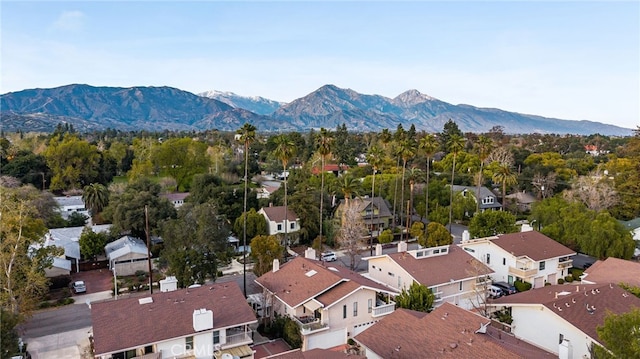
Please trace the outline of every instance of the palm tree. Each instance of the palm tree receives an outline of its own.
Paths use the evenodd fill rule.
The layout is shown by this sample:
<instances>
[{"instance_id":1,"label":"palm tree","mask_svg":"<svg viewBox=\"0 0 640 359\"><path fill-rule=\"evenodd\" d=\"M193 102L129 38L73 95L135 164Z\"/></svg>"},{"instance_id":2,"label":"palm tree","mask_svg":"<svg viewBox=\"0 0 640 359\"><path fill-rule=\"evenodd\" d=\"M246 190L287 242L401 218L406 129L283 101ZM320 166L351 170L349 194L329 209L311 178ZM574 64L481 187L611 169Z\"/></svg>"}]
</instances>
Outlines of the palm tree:
<instances>
[{"instance_id":1,"label":"palm tree","mask_svg":"<svg viewBox=\"0 0 640 359\"><path fill-rule=\"evenodd\" d=\"M428 222L429 191L430 164L432 157L436 152L439 147L436 137L432 134L427 134L419 141L419 147L425 155L426 159L426 179L425 212L425 217ZM427 226L425 226L425 234L426 230Z\"/></svg>"},{"instance_id":2,"label":"palm tree","mask_svg":"<svg viewBox=\"0 0 640 359\"><path fill-rule=\"evenodd\" d=\"M353 194L358 195L360 187L360 183L359 179L354 178L350 175L342 176L342 180L340 184L340 189L343 193L345 198L345 205L348 206L349 202Z\"/></svg>"},{"instance_id":3,"label":"palm tree","mask_svg":"<svg viewBox=\"0 0 640 359\"><path fill-rule=\"evenodd\" d=\"M509 185L509 186L517 184L517 174L511 171L511 166L507 163L501 163L497 170L494 174L492 179L496 182L501 183L502 187L502 209L506 206L505 200L506 192L506 186Z\"/></svg>"},{"instance_id":4,"label":"palm tree","mask_svg":"<svg viewBox=\"0 0 640 359\"><path fill-rule=\"evenodd\" d=\"M405 180L406 165L409 159L415 155L415 147L414 142L410 139L405 139L400 142L399 150L399 154L402 159L403 163L402 171L401 194L401 209L404 205ZM405 222L407 221L405 218Z\"/></svg>"},{"instance_id":5,"label":"palm tree","mask_svg":"<svg viewBox=\"0 0 640 359\"><path fill-rule=\"evenodd\" d=\"M246 211L247 213L247 200L248 178L248 159L249 145L255 140L256 132L256 127L246 122L241 128L235 132L240 136L239 140L244 143L244 153L245 157L244 170L244 194L243 211L244 215L243 228L243 245L244 249L243 260L243 289L245 297L247 296L246 285L246 264L247 242L246 234L247 218Z\"/></svg>"},{"instance_id":6,"label":"palm tree","mask_svg":"<svg viewBox=\"0 0 640 359\"><path fill-rule=\"evenodd\" d=\"M92 184L85 186L83 190L82 199L86 206L90 211L92 218L93 218L99 213L108 205L109 201L109 192L107 188L103 185L98 183L92 183Z\"/></svg>"},{"instance_id":7,"label":"palm tree","mask_svg":"<svg viewBox=\"0 0 640 359\"><path fill-rule=\"evenodd\" d=\"M324 187L324 180L325 166L326 158L331 154L333 138L331 131L321 127L320 133L316 139L316 143L318 150L321 157L321 191L320 212L319 233L319 237L322 242L323 218Z\"/></svg>"},{"instance_id":8,"label":"palm tree","mask_svg":"<svg viewBox=\"0 0 640 359\"><path fill-rule=\"evenodd\" d=\"M463 150L465 143L465 139L461 136L457 134L453 134L449 139L447 146L449 153L453 155L453 160L451 180L450 196L449 213L449 232L451 232L452 219L453 197L454 190L453 189L455 172L456 160L457 154Z\"/></svg>"},{"instance_id":9,"label":"palm tree","mask_svg":"<svg viewBox=\"0 0 640 359\"><path fill-rule=\"evenodd\" d=\"M477 143L476 144L476 148L480 162L480 168L478 181L477 185L476 196L478 199L483 180L483 167L486 160L491 152L493 145L493 141L489 138L483 135L480 135ZM479 210L480 201L476 200L476 214Z\"/></svg>"},{"instance_id":10,"label":"palm tree","mask_svg":"<svg viewBox=\"0 0 640 359\"><path fill-rule=\"evenodd\" d=\"M373 208L373 199L375 196L375 180L377 171L382 163L384 154L382 150L379 147L373 146L369 148L369 152L367 155L367 161L372 167L372 177L371 200L371 204ZM373 245L372 247L373 239L373 209L372 207L371 217L370 240L370 254L373 255Z\"/></svg>"},{"instance_id":11,"label":"palm tree","mask_svg":"<svg viewBox=\"0 0 640 359\"><path fill-rule=\"evenodd\" d=\"M289 160L295 156L297 151L296 144L286 135L280 135L275 138L274 142L276 147L274 151L274 155L281 161L283 166L284 184L284 200L285 222L285 229L284 240L285 246L289 246L288 239L288 223L286 223L288 218L288 207L287 198L288 192L287 188L288 178L287 167Z\"/></svg>"},{"instance_id":12,"label":"palm tree","mask_svg":"<svg viewBox=\"0 0 640 359\"><path fill-rule=\"evenodd\" d=\"M421 180L423 176L423 172L419 168L413 167L409 169L408 176L410 192L409 195L409 212L413 207L413 198L414 188L416 181ZM412 216L411 212L408 213L407 232L407 239L408 241L409 231L408 231L411 227L411 222Z\"/></svg>"}]
</instances>

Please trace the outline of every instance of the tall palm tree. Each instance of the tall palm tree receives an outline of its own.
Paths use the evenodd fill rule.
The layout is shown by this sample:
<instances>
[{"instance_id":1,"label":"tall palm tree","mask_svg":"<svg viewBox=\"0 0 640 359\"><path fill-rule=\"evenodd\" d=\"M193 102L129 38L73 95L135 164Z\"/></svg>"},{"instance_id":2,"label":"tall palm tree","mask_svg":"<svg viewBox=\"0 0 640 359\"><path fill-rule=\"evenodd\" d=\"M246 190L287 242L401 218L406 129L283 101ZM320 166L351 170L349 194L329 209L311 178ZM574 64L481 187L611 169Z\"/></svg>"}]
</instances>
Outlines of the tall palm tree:
<instances>
[{"instance_id":1,"label":"tall palm tree","mask_svg":"<svg viewBox=\"0 0 640 359\"><path fill-rule=\"evenodd\" d=\"M453 160L451 180L450 193L449 216L449 232L451 232L452 219L453 197L454 190L453 189L455 173L456 160L458 153L464 149L465 139L461 136L457 134L453 134L449 139L447 146L449 153L453 155Z\"/></svg>"},{"instance_id":2,"label":"tall palm tree","mask_svg":"<svg viewBox=\"0 0 640 359\"><path fill-rule=\"evenodd\" d=\"M500 163L500 164L497 170L494 174L492 179L496 182L501 183L502 187L502 209L506 206L505 200L506 192L506 186L509 185L509 186L517 184L517 173L512 172L510 164L506 163Z\"/></svg>"},{"instance_id":3,"label":"tall palm tree","mask_svg":"<svg viewBox=\"0 0 640 359\"><path fill-rule=\"evenodd\" d=\"M483 180L483 170L484 164L487 159L493 148L493 142L490 138L483 135L480 135L476 144L476 148L480 162L480 168L479 175L476 192L476 198L478 199ZM476 214L479 210L480 201L476 199Z\"/></svg>"},{"instance_id":4,"label":"tall palm tree","mask_svg":"<svg viewBox=\"0 0 640 359\"><path fill-rule=\"evenodd\" d=\"M286 135L280 135L275 138L274 142L276 146L274 154L281 162L283 166L284 184L284 200L285 222L285 229L284 240L285 246L289 246L288 239L288 223L286 223L288 219L288 204L287 199L288 191L287 187L288 179L287 166L289 161L296 155L297 151L296 144Z\"/></svg>"},{"instance_id":5,"label":"tall palm tree","mask_svg":"<svg viewBox=\"0 0 640 359\"><path fill-rule=\"evenodd\" d=\"M409 196L409 212L413 207L413 198L414 188L416 181L421 180L423 176L423 171L416 167L412 167L409 171L407 176L409 183L409 187L410 191ZM411 211L408 215L407 229L410 229L411 225L412 213L411 215ZM409 231L407 231L407 239L408 241Z\"/></svg>"},{"instance_id":6,"label":"tall palm tree","mask_svg":"<svg viewBox=\"0 0 640 359\"><path fill-rule=\"evenodd\" d=\"M352 197L353 194L358 195L360 188L360 183L359 179L354 178L349 175L343 175L340 184L340 189L343 193L345 198L345 205L347 206L349 205L349 201Z\"/></svg>"},{"instance_id":7,"label":"tall palm tree","mask_svg":"<svg viewBox=\"0 0 640 359\"><path fill-rule=\"evenodd\" d=\"M82 199L86 206L90 211L92 218L93 218L99 213L108 205L109 201L109 192L107 188L103 185L98 183L92 183L92 184L85 186L83 190Z\"/></svg>"},{"instance_id":8,"label":"tall palm tree","mask_svg":"<svg viewBox=\"0 0 640 359\"><path fill-rule=\"evenodd\" d=\"M244 153L245 157L244 170L244 194L243 211L244 215L243 228L243 245L244 249L243 260L243 289L245 297L247 296L246 285L246 264L247 242L246 228L247 226L247 200L248 178L248 159L249 145L255 140L257 128L249 123L245 123L242 128L241 128L235 132L240 135L239 139L244 145Z\"/></svg>"},{"instance_id":9,"label":"tall palm tree","mask_svg":"<svg viewBox=\"0 0 640 359\"><path fill-rule=\"evenodd\" d=\"M321 127L320 133L316 139L316 143L319 153L321 157L321 191L320 212L319 233L319 237L322 242L323 220L323 213L324 191L324 180L325 166L326 158L331 154L332 148L333 137L331 131Z\"/></svg>"},{"instance_id":10,"label":"tall palm tree","mask_svg":"<svg viewBox=\"0 0 640 359\"><path fill-rule=\"evenodd\" d=\"M372 209L371 216L370 241L370 254L373 255L373 222L374 224L373 218L374 214L373 207L373 199L375 196L375 184L376 174L379 168L383 161L384 152L378 147L372 145L369 149L367 156L367 161L372 167L372 177L371 200Z\"/></svg>"},{"instance_id":11,"label":"tall palm tree","mask_svg":"<svg viewBox=\"0 0 640 359\"><path fill-rule=\"evenodd\" d=\"M405 176L407 161L415 155L415 144L413 140L409 139L405 139L400 142L399 153L402 159L403 163L402 171L401 194L401 209L404 205L405 183ZM405 225L409 221L405 218Z\"/></svg>"},{"instance_id":12,"label":"tall palm tree","mask_svg":"<svg viewBox=\"0 0 640 359\"><path fill-rule=\"evenodd\" d=\"M425 217L428 222L429 191L430 164L430 162L439 147L439 144L436 138L433 134L427 134L419 141L419 147L425 155L426 159L426 179L425 212ZM425 234L427 227L425 224Z\"/></svg>"}]
</instances>

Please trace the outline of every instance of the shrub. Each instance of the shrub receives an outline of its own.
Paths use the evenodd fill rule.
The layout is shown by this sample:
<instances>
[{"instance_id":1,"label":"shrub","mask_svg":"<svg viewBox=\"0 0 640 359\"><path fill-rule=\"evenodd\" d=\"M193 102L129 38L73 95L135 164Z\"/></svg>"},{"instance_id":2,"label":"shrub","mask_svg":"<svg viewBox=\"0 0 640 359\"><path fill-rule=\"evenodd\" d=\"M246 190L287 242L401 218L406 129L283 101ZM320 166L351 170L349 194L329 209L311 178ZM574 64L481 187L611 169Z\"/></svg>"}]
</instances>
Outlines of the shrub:
<instances>
[{"instance_id":1,"label":"shrub","mask_svg":"<svg viewBox=\"0 0 640 359\"><path fill-rule=\"evenodd\" d=\"M49 289L51 290L63 288L68 288L68 287L71 282L71 276L69 275L63 275L61 276L60 276L49 278Z\"/></svg>"},{"instance_id":2,"label":"shrub","mask_svg":"<svg viewBox=\"0 0 640 359\"><path fill-rule=\"evenodd\" d=\"M563 278L558 278L557 283L560 284L564 284L564 282L565 282Z\"/></svg>"},{"instance_id":3,"label":"shrub","mask_svg":"<svg viewBox=\"0 0 640 359\"><path fill-rule=\"evenodd\" d=\"M514 281L514 286L515 286L517 291L520 292L526 291L530 289L531 289L532 286L531 283L525 282L519 280L515 280L517 281Z\"/></svg>"},{"instance_id":4,"label":"shrub","mask_svg":"<svg viewBox=\"0 0 640 359\"><path fill-rule=\"evenodd\" d=\"M570 283L574 281L574 280L573 276L569 275L568 276L564 276L566 277L564 278L566 282Z\"/></svg>"},{"instance_id":5,"label":"shrub","mask_svg":"<svg viewBox=\"0 0 640 359\"><path fill-rule=\"evenodd\" d=\"M546 282L545 282L544 286L550 286L551 284L552 283Z\"/></svg>"},{"instance_id":6,"label":"shrub","mask_svg":"<svg viewBox=\"0 0 640 359\"><path fill-rule=\"evenodd\" d=\"M286 317L286 318L283 330L283 338L293 349L300 348L302 344L302 340L299 327L297 323L296 323L290 318Z\"/></svg>"}]
</instances>

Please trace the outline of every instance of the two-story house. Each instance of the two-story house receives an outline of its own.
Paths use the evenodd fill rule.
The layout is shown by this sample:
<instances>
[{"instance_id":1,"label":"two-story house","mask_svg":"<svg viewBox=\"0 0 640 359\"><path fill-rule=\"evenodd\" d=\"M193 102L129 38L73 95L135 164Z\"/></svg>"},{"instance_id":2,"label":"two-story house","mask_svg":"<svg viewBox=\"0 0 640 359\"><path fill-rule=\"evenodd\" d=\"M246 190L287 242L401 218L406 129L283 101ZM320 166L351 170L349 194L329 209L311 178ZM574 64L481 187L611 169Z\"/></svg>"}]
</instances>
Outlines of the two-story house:
<instances>
[{"instance_id":1,"label":"two-story house","mask_svg":"<svg viewBox=\"0 0 640 359\"><path fill-rule=\"evenodd\" d=\"M592 284L615 283L613 284L623 283L630 286L636 287L640 287L640 263L628 260L621 259L613 257L610 257L604 260L599 260L585 270L581 278L582 283L587 284Z\"/></svg>"},{"instance_id":2,"label":"two-story house","mask_svg":"<svg viewBox=\"0 0 640 359\"><path fill-rule=\"evenodd\" d=\"M524 232L513 233L477 239L470 239L468 232L464 232L460 247L492 269L496 273L492 276L495 281L504 281L511 284L517 279L533 284L533 288L543 287L545 283L556 284L558 280L569 274L569 270L572 266L572 256L576 255L576 252L539 232L529 230Z\"/></svg>"},{"instance_id":3,"label":"two-story house","mask_svg":"<svg viewBox=\"0 0 640 359\"><path fill-rule=\"evenodd\" d=\"M58 206L58 210L62 217L67 220L72 213L78 213L83 215L89 217L89 213L81 196L60 196L56 197L53 197Z\"/></svg>"},{"instance_id":4,"label":"two-story house","mask_svg":"<svg viewBox=\"0 0 640 359\"><path fill-rule=\"evenodd\" d=\"M609 314L620 314L628 312L635 308L640 308L640 298L636 297L615 284L579 285L562 284L543 287L499 298L489 304L499 310L505 309L510 312L512 320L510 332L518 338L554 353L561 359L591 358L589 348L593 345L605 346L597 332L597 327L604 324L605 317Z\"/></svg>"},{"instance_id":5,"label":"two-story house","mask_svg":"<svg viewBox=\"0 0 640 359\"><path fill-rule=\"evenodd\" d=\"M285 213L285 206L271 206L267 207L263 207L257 212L264 216L268 225L268 235L284 235L285 233L288 235L295 235L300 229L300 219L295 212L288 208Z\"/></svg>"},{"instance_id":6,"label":"two-story house","mask_svg":"<svg viewBox=\"0 0 640 359\"><path fill-rule=\"evenodd\" d=\"M492 191L485 187L481 185L479 192L477 187L471 186L453 185L453 189L454 193L459 193L463 196L470 194L473 196L476 201L480 200L479 206L479 210L482 212L486 210L497 210L503 207L498 200L496 195Z\"/></svg>"},{"instance_id":7,"label":"two-story house","mask_svg":"<svg viewBox=\"0 0 640 359\"><path fill-rule=\"evenodd\" d=\"M454 245L448 245L408 251L406 242L399 242L397 253L382 254L381 244L376 246L376 256L364 258L368 261L368 277L376 281L399 291L408 289L414 281L431 289L436 298L434 306L438 306L446 302L454 304L466 309L477 308L483 304L486 297L487 283L492 272L489 268L466 252Z\"/></svg>"},{"instance_id":8,"label":"two-story house","mask_svg":"<svg viewBox=\"0 0 640 359\"><path fill-rule=\"evenodd\" d=\"M397 292L342 266L315 260L315 251L309 248L304 257L300 256L280 266L278 260L274 261L273 270L256 279L256 283L262 287L265 298L270 302L274 313L289 316L299 325L302 338L302 351L318 348L329 348L346 344L348 339L354 336L384 316L394 311L395 305L392 298Z\"/></svg>"},{"instance_id":9,"label":"two-story house","mask_svg":"<svg viewBox=\"0 0 640 359\"><path fill-rule=\"evenodd\" d=\"M349 200L349 204L357 206L357 210L360 214L364 224L370 232L377 236L381 231L389 227L393 217L388 205L384 199L380 197L366 197L362 198L358 197ZM336 211L336 216L339 218L344 209L345 201L341 201Z\"/></svg>"},{"instance_id":10,"label":"two-story house","mask_svg":"<svg viewBox=\"0 0 640 359\"><path fill-rule=\"evenodd\" d=\"M236 282L228 282L172 291L158 292L146 297L135 297L94 303L90 304L93 327L93 340L95 355L99 359L116 358L128 359L138 357L158 359L167 358L219 358L225 353L242 358L254 358L253 351L249 346L253 343L251 325L257 323L254 313L245 300L241 290Z\"/></svg>"}]
</instances>

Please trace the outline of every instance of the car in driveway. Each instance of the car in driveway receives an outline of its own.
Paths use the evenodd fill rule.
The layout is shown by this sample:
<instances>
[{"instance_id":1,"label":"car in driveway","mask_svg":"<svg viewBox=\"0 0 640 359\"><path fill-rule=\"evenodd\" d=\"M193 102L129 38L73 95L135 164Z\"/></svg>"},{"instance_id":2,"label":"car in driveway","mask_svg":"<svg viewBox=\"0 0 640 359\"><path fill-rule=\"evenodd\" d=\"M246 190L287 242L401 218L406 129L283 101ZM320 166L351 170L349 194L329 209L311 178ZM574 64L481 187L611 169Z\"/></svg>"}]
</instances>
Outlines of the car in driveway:
<instances>
[{"instance_id":1,"label":"car in driveway","mask_svg":"<svg viewBox=\"0 0 640 359\"><path fill-rule=\"evenodd\" d=\"M321 261L331 262L337 260L337 256L335 252L323 252L321 255Z\"/></svg>"},{"instance_id":2,"label":"car in driveway","mask_svg":"<svg viewBox=\"0 0 640 359\"><path fill-rule=\"evenodd\" d=\"M85 282L80 280L81 281L76 281L72 284L73 292L77 294L86 292L86 287Z\"/></svg>"},{"instance_id":3,"label":"car in driveway","mask_svg":"<svg viewBox=\"0 0 640 359\"><path fill-rule=\"evenodd\" d=\"M508 295L517 293L515 286L506 282L494 282L492 285L497 287L501 289L504 293L504 295Z\"/></svg>"}]
</instances>

